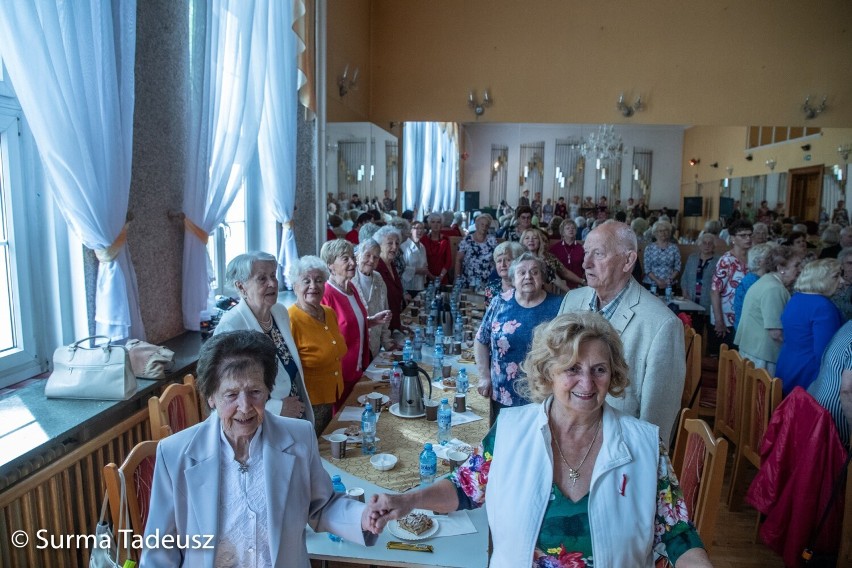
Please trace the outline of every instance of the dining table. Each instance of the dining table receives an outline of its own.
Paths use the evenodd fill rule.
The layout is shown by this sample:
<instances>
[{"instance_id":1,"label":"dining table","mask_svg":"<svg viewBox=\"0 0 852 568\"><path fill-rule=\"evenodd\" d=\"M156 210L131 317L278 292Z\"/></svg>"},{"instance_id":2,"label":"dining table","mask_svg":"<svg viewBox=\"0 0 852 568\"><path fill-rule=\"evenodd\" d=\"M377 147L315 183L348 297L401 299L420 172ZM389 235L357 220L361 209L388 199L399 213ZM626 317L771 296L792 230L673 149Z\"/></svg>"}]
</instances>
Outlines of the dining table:
<instances>
[{"instance_id":1,"label":"dining table","mask_svg":"<svg viewBox=\"0 0 852 568\"><path fill-rule=\"evenodd\" d=\"M476 391L478 377L471 352L467 350L444 358L443 365L451 365L451 377L455 378L462 367L468 374L470 386L466 394L466 412L453 412L450 443L439 445L437 421L428 421L425 417L409 418L391 410L389 372L392 367L393 353L382 352L370 364L344 404L320 437L318 441L323 464L329 475L339 475L346 489L361 488L367 501L376 493L394 493L415 490L420 486L419 456L427 442L432 443L438 457L436 479L451 474L451 463L447 457L449 451L456 450L469 453L480 450L479 445L489 429L489 400ZM377 566L440 566L464 568L487 567L489 557L489 533L485 507L441 515L430 511L426 512L438 526L437 533L425 539L401 538L391 533L388 526L373 547L365 547L345 542L334 542L324 533L315 533L308 527L307 544L310 557L324 561L332 560ZM385 394L379 407L376 429L376 453L390 453L397 458L396 466L386 471L378 471L370 462L371 454L363 453L359 434L348 436L345 455L337 459L332 457L330 435L343 432L349 426L353 432L358 430L367 395L372 393ZM439 401L446 397L451 405L457 391L454 386L445 386L441 378L430 385L423 379L424 397ZM432 552L387 549L388 542L409 542L431 545ZM422 358L418 364L431 378L433 374L433 346L423 345ZM475 332L483 311L468 308L466 330ZM413 326L418 324L417 316L406 310L403 314L403 322Z\"/></svg>"}]
</instances>

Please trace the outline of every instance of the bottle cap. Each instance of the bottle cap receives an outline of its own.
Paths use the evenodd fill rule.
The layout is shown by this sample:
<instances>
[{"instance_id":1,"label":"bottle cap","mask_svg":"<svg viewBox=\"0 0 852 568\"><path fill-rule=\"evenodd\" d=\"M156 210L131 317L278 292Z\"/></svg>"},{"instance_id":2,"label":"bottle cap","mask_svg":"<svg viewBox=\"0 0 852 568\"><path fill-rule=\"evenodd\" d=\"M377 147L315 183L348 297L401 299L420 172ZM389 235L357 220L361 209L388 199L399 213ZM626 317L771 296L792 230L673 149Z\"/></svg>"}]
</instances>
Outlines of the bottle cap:
<instances>
[{"instance_id":1,"label":"bottle cap","mask_svg":"<svg viewBox=\"0 0 852 568\"><path fill-rule=\"evenodd\" d=\"M441 401L442 404L448 404L448 399L446 398L442 398Z\"/></svg>"},{"instance_id":2,"label":"bottle cap","mask_svg":"<svg viewBox=\"0 0 852 568\"><path fill-rule=\"evenodd\" d=\"M342 481L340 475L333 475L332 478L332 480L334 483Z\"/></svg>"},{"instance_id":3,"label":"bottle cap","mask_svg":"<svg viewBox=\"0 0 852 568\"><path fill-rule=\"evenodd\" d=\"M372 406L370 402L367 402L365 405L365 412L368 411L372 411Z\"/></svg>"},{"instance_id":4,"label":"bottle cap","mask_svg":"<svg viewBox=\"0 0 852 568\"><path fill-rule=\"evenodd\" d=\"M424 449L427 450L432 450L432 445L431 443L427 443L424 445Z\"/></svg>"}]
</instances>

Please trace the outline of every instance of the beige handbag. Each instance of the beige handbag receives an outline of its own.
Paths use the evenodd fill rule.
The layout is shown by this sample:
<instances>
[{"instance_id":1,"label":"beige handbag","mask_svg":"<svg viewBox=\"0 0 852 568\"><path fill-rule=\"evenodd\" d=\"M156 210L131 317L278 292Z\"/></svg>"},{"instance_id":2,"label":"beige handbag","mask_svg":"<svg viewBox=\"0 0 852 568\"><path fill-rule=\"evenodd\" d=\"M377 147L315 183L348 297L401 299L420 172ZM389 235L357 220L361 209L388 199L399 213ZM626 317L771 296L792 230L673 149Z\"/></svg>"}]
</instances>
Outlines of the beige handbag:
<instances>
[{"instance_id":1,"label":"beige handbag","mask_svg":"<svg viewBox=\"0 0 852 568\"><path fill-rule=\"evenodd\" d=\"M136 339L130 339L125 345L129 353L132 369L135 376L139 378L154 379L159 379L164 378L167 371L171 370L174 364L174 352L166 347L152 344Z\"/></svg>"},{"instance_id":2,"label":"beige handbag","mask_svg":"<svg viewBox=\"0 0 852 568\"><path fill-rule=\"evenodd\" d=\"M92 336L55 350L53 361L54 369L45 386L45 395L49 398L62 398L108 400L127 400L137 391L137 382L132 370L127 348L117 345L112 345L108 337L100 336ZM98 338L107 339L107 343L89 348L82 345L86 342L93 341Z\"/></svg>"}]
</instances>

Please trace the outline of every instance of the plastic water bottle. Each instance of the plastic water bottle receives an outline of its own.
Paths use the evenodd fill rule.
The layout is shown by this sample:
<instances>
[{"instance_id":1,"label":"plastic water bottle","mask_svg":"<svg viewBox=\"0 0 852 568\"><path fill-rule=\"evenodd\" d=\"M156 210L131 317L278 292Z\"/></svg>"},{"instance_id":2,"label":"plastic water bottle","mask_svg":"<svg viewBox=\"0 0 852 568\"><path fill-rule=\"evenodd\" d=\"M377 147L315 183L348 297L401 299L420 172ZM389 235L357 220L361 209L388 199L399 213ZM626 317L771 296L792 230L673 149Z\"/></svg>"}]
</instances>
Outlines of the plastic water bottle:
<instances>
[{"instance_id":1,"label":"plastic water bottle","mask_svg":"<svg viewBox=\"0 0 852 568\"><path fill-rule=\"evenodd\" d=\"M413 350L412 343L410 339L406 339L404 344L402 357L404 362L410 361L412 358L412 354Z\"/></svg>"},{"instance_id":2,"label":"plastic water bottle","mask_svg":"<svg viewBox=\"0 0 852 568\"><path fill-rule=\"evenodd\" d=\"M427 346L431 346L434 345L435 319L431 314L427 320L424 341Z\"/></svg>"},{"instance_id":3,"label":"plastic water bottle","mask_svg":"<svg viewBox=\"0 0 852 568\"><path fill-rule=\"evenodd\" d=\"M346 494L346 489L339 475L332 475L332 485L335 493ZM339 536L332 533L328 533L328 538L334 542L341 542L343 539Z\"/></svg>"},{"instance_id":4,"label":"plastic water bottle","mask_svg":"<svg viewBox=\"0 0 852 568\"><path fill-rule=\"evenodd\" d=\"M420 454L419 461L420 480L422 485L427 485L433 483L437 472L437 456L433 450L431 443L426 443L423 450Z\"/></svg>"},{"instance_id":5,"label":"plastic water bottle","mask_svg":"<svg viewBox=\"0 0 852 568\"><path fill-rule=\"evenodd\" d=\"M368 402L362 414L361 422L362 440L362 454L367 455L373 455L376 451L376 441L375 443L377 417L372 408L372 404Z\"/></svg>"},{"instance_id":6,"label":"plastic water bottle","mask_svg":"<svg viewBox=\"0 0 852 568\"><path fill-rule=\"evenodd\" d=\"M451 432L452 422L452 409L449 404L447 398L442 398L437 414L438 434L438 442L442 445L448 444L452 438Z\"/></svg>"},{"instance_id":7,"label":"plastic water bottle","mask_svg":"<svg viewBox=\"0 0 852 568\"><path fill-rule=\"evenodd\" d=\"M423 342L422 329L419 327L414 327L414 337L412 345L412 360L416 362L422 362L422 352Z\"/></svg>"},{"instance_id":8,"label":"plastic water bottle","mask_svg":"<svg viewBox=\"0 0 852 568\"><path fill-rule=\"evenodd\" d=\"M669 303L673 301L673 294L672 285L669 283L665 289L665 297L666 303Z\"/></svg>"},{"instance_id":9,"label":"plastic water bottle","mask_svg":"<svg viewBox=\"0 0 852 568\"><path fill-rule=\"evenodd\" d=\"M459 371L456 382L456 387L457 393L466 394L468 390L469 386L469 379L466 371L463 367Z\"/></svg>"},{"instance_id":10,"label":"plastic water bottle","mask_svg":"<svg viewBox=\"0 0 852 568\"><path fill-rule=\"evenodd\" d=\"M436 328L434 336L435 338L435 345L441 345L443 350L443 342L444 334L442 325L438 324Z\"/></svg>"},{"instance_id":11,"label":"plastic water bottle","mask_svg":"<svg viewBox=\"0 0 852 568\"><path fill-rule=\"evenodd\" d=\"M650 291L652 295L657 296L658 291L656 283L655 283L652 282L651 286L650 284Z\"/></svg>"},{"instance_id":12,"label":"plastic water bottle","mask_svg":"<svg viewBox=\"0 0 852 568\"><path fill-rule=\"evenodd\" d=\"M390 387L391 385L390 402L393 404L398 404L400 397L400 390L402 374L398 361L394 361L390 376Z\"/></svg>"},{"instance_id":13,"label":"plastic water bottle","mask_svg":"<svg viewBox=\"0 0 852 568\"><path fill-rule=\"evenodd\" d=\"M457 312L454 323L454 342L461 343L463 339L463 321L461 313Z\"/></svg>"},{"instance_id":14,"label":"plastic water bottle","mask_svg":"<svg viewBox=\"0 0 852 568\"><path fill-rule=\"evenodd\" d=\"M439 382L443 380L443 369L442 371L443 363L443 345L436 343L433 358L433 367L432 382Z\"/></svg>"}]
</instances>

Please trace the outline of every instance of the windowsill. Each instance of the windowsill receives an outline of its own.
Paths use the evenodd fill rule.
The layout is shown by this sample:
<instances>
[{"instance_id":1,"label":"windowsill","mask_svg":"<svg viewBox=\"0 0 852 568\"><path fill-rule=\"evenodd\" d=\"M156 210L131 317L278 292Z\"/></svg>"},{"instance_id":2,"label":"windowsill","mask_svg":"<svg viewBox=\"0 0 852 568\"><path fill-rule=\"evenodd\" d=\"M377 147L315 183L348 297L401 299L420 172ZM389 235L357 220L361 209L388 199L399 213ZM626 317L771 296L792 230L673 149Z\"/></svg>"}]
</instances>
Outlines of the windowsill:
<instances>
[{"instance_id":1,"label":"windowsill","mask_svg":"<svg viewBox=\"0 0 852 568\"><path fill-rule=\"evenodd\" d=\"M123 401L48 399L44 396L45 375L20 382L0 392L0 415L4 416L0 428L0 491L66 453L102 433L132 414L147 407L147 400L170 382L181 381L185 374L194 371L201 343L199 332L187 332L163 344L175 352L175 364L173 370L162 380L137 379L138 390L130 399Z\"/></svg>"}]
</instances>

